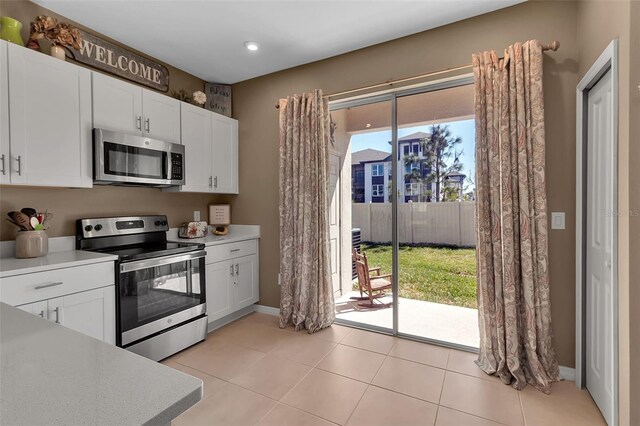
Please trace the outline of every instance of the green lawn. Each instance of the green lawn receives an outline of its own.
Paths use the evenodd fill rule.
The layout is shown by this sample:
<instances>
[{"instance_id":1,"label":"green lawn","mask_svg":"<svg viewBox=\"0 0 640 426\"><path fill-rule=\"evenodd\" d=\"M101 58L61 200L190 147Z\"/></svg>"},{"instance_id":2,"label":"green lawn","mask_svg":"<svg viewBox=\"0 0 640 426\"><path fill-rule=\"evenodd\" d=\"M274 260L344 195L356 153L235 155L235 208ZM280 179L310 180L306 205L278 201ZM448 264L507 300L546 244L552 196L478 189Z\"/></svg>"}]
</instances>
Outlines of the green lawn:
<instances>
[{"instance_id":1,"label":"green lawn","mask_svg":"<svg viewBox=\"0 0 640 426\"><path fill-rule=\"evenodd\" d=\"M407 298L465 307L477 308L476 289L476 272L475 249L440 248L400 246L399 261L399 296ZM363 244L361 250L367 254L370 268L382 266L381 274L391 273L391 245L379 245Z\"/></svg>"}]
</instances>

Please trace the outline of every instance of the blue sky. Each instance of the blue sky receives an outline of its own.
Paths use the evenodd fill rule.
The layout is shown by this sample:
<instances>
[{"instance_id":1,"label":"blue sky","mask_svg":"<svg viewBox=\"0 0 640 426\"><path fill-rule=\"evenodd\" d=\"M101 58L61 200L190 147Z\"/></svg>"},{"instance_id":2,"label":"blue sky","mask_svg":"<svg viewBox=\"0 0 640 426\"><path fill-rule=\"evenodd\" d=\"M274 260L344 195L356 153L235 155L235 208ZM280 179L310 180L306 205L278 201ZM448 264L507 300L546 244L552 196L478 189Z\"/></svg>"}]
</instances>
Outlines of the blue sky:
<instances>
[{"instance_id":1,"label":"blue sky","mask_svg":"<svg viewBox=\"0 0 640 426\"><path fill-rule=\"evenodd\" d=\"M464 149L460 160L463 164L463 172L468 176L474 176L475 164L475 126L474 119L465 120L445 123L449 128L454 137L459 137L463 140L459 148ZM391 152L391 146L389 142L391 139L391 130L382 131L353 135L351 138L351 149L353 153L364 149L370 148L382 151ZM429 132L430 125L404 128L398 129L398 136L401 137L420 131L425 132Z\"/></svg>"}]
</instances>

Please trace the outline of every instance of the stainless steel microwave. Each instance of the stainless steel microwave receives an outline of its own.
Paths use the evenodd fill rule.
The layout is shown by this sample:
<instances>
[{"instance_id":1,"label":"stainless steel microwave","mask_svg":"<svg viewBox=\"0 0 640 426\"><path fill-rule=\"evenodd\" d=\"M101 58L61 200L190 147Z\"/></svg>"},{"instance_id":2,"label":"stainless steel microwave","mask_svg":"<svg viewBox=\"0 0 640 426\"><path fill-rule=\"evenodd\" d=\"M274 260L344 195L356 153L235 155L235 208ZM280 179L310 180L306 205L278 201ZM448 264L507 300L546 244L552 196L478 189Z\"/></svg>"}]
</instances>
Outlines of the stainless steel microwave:
<instances>
[{"instance_id":1,"label":"stainless steel microwave","mask_svg":"<svg viewBox=\"0 0 640 426\"><path fill-rule=\"evenodd\" d=\"M182 145L134 135L100 129L94 129L93 133L94 143L94 183L115 185L167 187L185 184L184 169L185 147Z\"/></svg>"}]
</instances>

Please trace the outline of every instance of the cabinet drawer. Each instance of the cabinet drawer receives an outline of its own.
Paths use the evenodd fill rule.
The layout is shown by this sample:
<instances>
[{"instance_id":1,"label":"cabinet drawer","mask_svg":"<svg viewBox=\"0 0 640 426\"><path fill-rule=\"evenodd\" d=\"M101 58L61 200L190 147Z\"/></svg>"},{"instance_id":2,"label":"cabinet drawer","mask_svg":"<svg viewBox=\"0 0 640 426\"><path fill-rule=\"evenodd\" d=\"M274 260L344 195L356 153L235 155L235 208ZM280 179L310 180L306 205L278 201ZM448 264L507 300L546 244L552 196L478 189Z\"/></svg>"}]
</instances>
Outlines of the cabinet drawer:
<instances>
[{"instance_id":1,"label":"cabinet drawer","mask_svg":"<svg viewBox=\"0 0 640 426\"><path fill-rule=\"evenodd\" d=\"M0 280L0 301L14 306L62 296L114 284L115 280L114 262L104 262L96 264L60 269L8 277Z\"/></svg>"},{"instance_id":2,"label":"cabinet drawer","mask_svg":"<svg viewBox=\"0 0 640 426\"><path fill-rule=\"evenodd\" d=\"M222 261L248 255L257 253L258 245L258 240L256 239L238 242L222 244L209 247L206 248L207 253L206 258L206 264Z\"/></svg>"}]
</instances>

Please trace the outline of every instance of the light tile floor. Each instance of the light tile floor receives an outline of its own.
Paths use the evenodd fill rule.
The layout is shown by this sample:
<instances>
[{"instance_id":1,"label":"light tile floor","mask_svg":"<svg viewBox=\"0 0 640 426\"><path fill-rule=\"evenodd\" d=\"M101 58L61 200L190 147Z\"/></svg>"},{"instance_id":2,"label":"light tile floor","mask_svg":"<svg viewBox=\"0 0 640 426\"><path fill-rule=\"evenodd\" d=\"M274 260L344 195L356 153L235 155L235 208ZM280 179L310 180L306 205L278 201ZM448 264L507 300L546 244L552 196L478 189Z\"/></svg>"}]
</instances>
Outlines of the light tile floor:
<instances>
[{"instance_id":1,"label":"light tile floor","mask_svg":"<svg viewBox=\"0 0 640 426\"><path fill-rule=\"evenodd\" d=\"M202 379L204 383L204 399L174 420L173 425L251 425L314 426L338 424L343 425L528 425L605 425L604 420L586 391L576 389L573 382L561 382L553 384L551 395L545 395L530 387L520 392L502 384L497 378L486 375L475 366L473 354L336 325L311 335L291 329L279 330L276 317L254 313L209 334L207 340L164 361L166 365Z\"/></svg>"}]
</instances>

